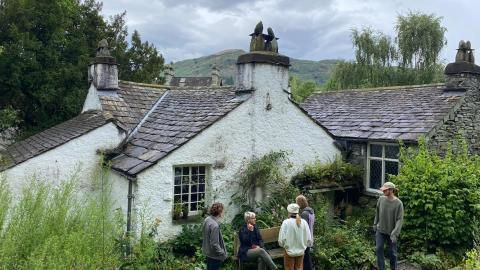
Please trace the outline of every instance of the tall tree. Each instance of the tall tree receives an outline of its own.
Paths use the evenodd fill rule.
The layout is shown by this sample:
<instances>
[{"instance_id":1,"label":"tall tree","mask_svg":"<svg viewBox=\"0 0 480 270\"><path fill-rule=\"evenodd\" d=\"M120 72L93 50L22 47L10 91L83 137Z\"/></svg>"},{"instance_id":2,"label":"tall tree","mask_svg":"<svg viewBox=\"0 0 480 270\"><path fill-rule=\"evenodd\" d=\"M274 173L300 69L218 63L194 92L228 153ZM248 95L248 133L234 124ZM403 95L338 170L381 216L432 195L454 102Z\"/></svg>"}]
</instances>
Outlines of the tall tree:
<instances>
[{"instance_id":1,"label":"tall tree","mask_svg":"<svg viewBox=\"0 0 480 270\"><path fill-rule=\"evenodd\" d=\"M439 53L446 43L444 35L446 29L441 26L441 18L434 15L427 15L419 13L410 13L405 16L399 15L395 29L397 33L394 44L391 38L380 32L374 32L371 28L366 28L360 31L356 29L352 30L352 41L355 52L355 61L338 63L324 87L328 89L340 89L412 84L421 84L441 81L443 68L439 63Z\"/></svg>"},{"instance_id":2,"label":"tall tree","mask_svg":"<svg viewBox=\"0 0 480 270\"><path fill-rule=\"evenodd\" d=\"M24 137L44 129L77 115L80 111L87 92L87 67L100 39L107 37L120 64L120 72L123 67L130 78L140 82L153 82L152 76L144 75L150 71L157 79L164 60L149 42L141 43L139 33L132 50L139 53L143 58L131 53L126 41L127 31L125 24L125 13L115 15L108 22L99 14L103 5L95 0L61 0L57 1L31 0L0 0L0 115L1 125L5 126L19 123ZM132 70L129 63L143 62ZM14 122L12 116L17 116Z\"/></svg>"}]
</instances>

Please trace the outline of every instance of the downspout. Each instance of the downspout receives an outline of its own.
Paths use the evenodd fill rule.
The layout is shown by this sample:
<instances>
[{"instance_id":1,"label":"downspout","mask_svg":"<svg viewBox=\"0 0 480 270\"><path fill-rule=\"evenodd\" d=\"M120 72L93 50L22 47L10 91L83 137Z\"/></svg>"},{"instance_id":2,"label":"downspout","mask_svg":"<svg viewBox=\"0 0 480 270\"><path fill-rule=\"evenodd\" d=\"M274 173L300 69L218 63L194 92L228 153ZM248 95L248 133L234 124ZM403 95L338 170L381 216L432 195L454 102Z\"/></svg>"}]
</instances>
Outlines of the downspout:
<instances>
[{"instance_id":1,"label":"downspout","mask_svg":"<svg viewBox=\"0 0 480 270\"><path fill-rule=\"evenodd\" d=\"M127 208L127 236L130 236L132 227L132 202L134 198L133 189L133 183L136 178L134 177L127 177L128 181L129 181L128 188L128 192L127 199L128 197Z\"/></svg>"}]
</instances>

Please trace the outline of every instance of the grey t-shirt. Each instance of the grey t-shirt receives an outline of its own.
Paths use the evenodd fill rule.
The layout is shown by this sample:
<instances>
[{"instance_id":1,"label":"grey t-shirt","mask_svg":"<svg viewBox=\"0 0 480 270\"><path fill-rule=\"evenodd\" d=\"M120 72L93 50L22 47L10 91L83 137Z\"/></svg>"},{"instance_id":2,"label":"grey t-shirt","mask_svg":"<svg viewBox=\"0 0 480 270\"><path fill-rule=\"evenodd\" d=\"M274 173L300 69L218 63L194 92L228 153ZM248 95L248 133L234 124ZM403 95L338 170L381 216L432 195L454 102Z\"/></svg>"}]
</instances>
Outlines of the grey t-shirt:
<instances>
[{"instance_id":1,"label":"grey t-shirt","mask_svg":"<svg viewBox=\"0 0 480 270\"><path fill-rule=\"evenodd\" d=\"M374 224L379 232L390 235L392 241L397 241L403 222L403 217L404 213L403 204L400 199L395 196L393 200L389 200L387 196L381 196L377 202Z\"/></svg>"}]
</instances>

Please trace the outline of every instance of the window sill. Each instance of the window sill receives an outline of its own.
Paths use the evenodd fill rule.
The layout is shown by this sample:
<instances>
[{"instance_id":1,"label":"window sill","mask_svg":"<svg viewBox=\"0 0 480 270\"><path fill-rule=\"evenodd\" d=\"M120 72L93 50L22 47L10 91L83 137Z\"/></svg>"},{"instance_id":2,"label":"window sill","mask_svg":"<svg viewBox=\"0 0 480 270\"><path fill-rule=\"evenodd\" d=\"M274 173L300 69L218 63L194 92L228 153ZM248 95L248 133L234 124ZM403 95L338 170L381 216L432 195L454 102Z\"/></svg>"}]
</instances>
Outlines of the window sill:
<instances>
[{"instance_id":1,"label":"window sill","mask_svg":"<svg viewBox=\"0 0 480 270\"><path fill-rule=\"evenodd\" d=\"M189 216L187 218L183 218L181 217L178 219L172 219L172 224L176 225L180 225L193 223L197 223L203 220L203 217L199 214L195 215Z\"/></svg>"}]
</instances>

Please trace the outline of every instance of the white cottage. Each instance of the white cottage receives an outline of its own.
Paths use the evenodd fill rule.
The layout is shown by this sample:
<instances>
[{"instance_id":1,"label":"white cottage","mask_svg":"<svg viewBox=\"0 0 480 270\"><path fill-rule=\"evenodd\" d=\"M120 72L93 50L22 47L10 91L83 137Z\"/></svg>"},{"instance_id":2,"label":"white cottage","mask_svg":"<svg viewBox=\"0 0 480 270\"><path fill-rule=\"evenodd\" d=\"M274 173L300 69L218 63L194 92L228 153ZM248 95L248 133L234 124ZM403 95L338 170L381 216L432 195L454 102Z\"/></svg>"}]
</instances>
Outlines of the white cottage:
<instances>
[{"instance_id":1,"label":"white cottage","mask_svg":"<svg viewBox=\"0 0 480 270\"><path fill-rule=\"evenodd\" d=\"M104 46L98 49L97 56L88 70L91 83L82 114L75 118L9 147L4 154L7 160L4 170L10 182L16 191L25 183L18 180L27 177L33 171L48 175L67 175L80 165L85 184L100 160L100 150L107 153L111 163L113 190L117 206L125 212L129 231L141 209L162 220L159 230L161 239L179 232L180 226L171 219L175 201L188 205L190 215L196 215L201 200L209 204L216 200L228 204L236 188L235 178L244 161L275 151L287 151L293 165L292 174L314 160L331 160L340 154L330 133L291 100L288 85L289 58L274 52L254 51L238 57L236 86L220 86L216 84L199 87L187 86L179 87L150 85L118 81L116 63ZM233 217L235 209L227 209L228 217Z\"/></svg>"}]
</instances>

